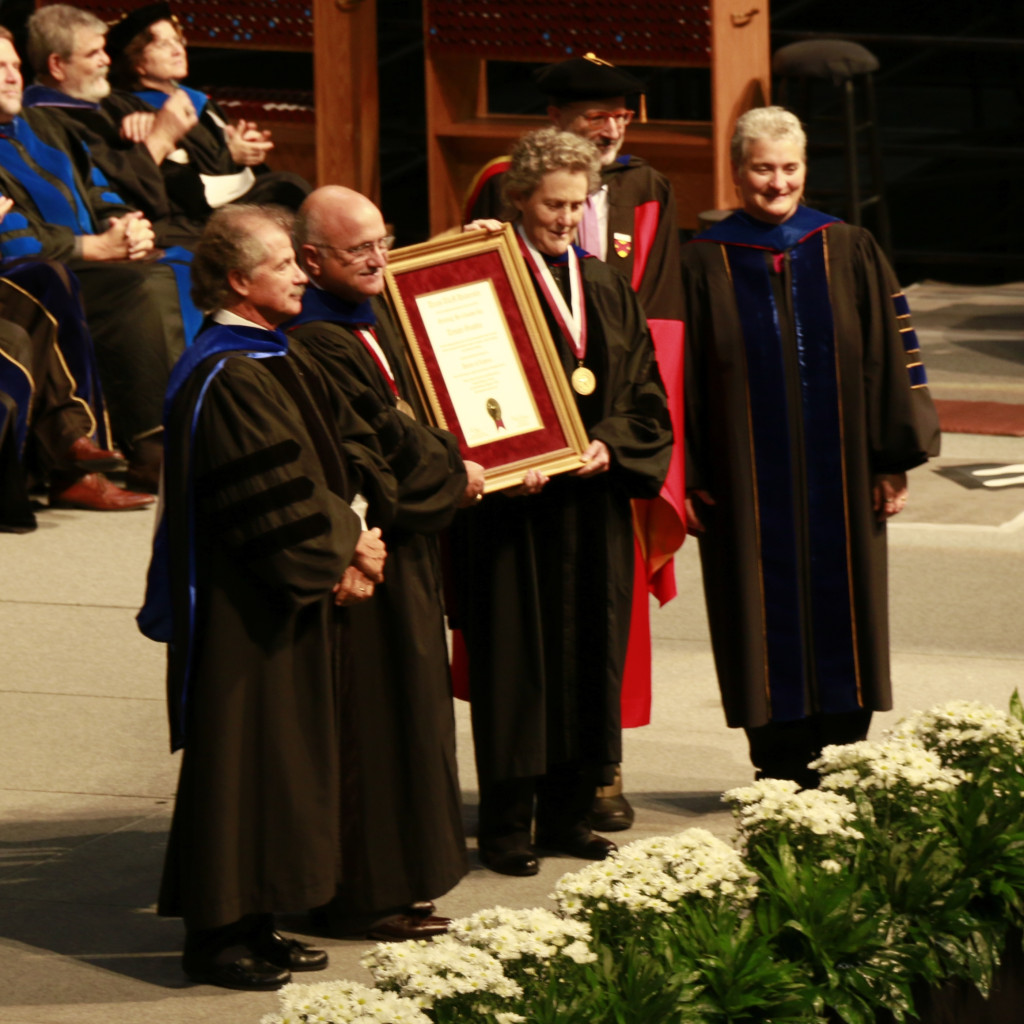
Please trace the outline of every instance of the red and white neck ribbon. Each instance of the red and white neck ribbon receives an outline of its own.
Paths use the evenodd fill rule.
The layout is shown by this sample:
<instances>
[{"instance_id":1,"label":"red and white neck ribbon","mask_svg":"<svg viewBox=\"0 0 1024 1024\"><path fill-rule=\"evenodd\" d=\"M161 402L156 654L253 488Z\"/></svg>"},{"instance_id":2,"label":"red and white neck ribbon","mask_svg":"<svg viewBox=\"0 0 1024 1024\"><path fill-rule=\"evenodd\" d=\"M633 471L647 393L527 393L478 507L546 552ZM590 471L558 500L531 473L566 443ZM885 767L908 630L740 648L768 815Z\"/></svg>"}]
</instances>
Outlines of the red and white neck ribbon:
<instances>
[{"instance_id":1,"label":"red and white neck ribbon","mask_svg":"<svg viewBox=\"0 0 1024 1024\"><path fill-rule=\"evenodd\" d=\"M384 376L394 396L400 398L394 375L372 329L356 328L356 333Z\"/></svg>"},{"instance_id":2,"label":"red and white neck ribbon","mask_svg":"<svg viewBox=\"0 0 1024 1024\"><path fill-rule=\"evenodd\" d=\"M516 226L517 233L522 251L567 341L581 364L585 357L587 345L586 311L582 291L582 276L579 260L572 246L567 249L570 287L571 308L567 304L563 294L542 255L525 235L520 224Z\"/></svg>"}]
</instances>

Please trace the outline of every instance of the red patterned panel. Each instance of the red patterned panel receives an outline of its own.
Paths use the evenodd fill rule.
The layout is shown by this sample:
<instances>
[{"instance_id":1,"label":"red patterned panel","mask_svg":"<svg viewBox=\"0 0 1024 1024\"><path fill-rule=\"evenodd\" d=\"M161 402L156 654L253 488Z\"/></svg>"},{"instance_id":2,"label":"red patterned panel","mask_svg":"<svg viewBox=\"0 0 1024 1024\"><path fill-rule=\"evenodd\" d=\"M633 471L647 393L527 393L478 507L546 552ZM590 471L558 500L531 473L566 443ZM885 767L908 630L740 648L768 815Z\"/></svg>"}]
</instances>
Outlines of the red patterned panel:
<instances>
[{"instance_id":1,"label":"red patterned panel","mask_svg":"<svg viewBox=\"0 0 1024 1024\"><path fill-rule=\"evenodd\" d=\"M440 265L401 271L394 277L431 380L437 385L437 396L449 429L458 439L463 456L490 466L505 465L549 452L563 450L571 446L559 423L553 401L545 383L541 364L530 343L528 329L511 289L499 252L491 251L449 260ZM488 279L492 281L536 403L543 429L473 447L468 446L457 419L453 402L443 384L443 377L415 298L435 290Z\"/></svg>"},{"instance_id":2,"label":"red patterned panel","mask_svg":"<svg viewBox=\"0 0 1024 1024\"><path fill-rule=\"evenodd\" d=\"M428 45L434 53L472 54L488 60L555 61L592 52L614 64L710 64L710 16L707 0L642 0L633 3L620 0L473 0L426 0Z\"/></svg>"},{"instance_id":3,"label":"red patterned panel","mask_svg":"<svg viewBox=\"0 0 1024 1024\"><path fill-rule=\"evenodd\" d=\"M244 88L229 86L206 87L206 92L219 104L231 121L243 119L261 122L284 121L291 123L315 123L313 95L308 91Z\"/></svg>"},{"instance_id":4,"label":"red patterned panel","mask_svg":"<svg viewBox=\"0 0 1024 1024\"><path fill-rule=\"evenodd\" d=\"M204 0L172 0L172 9L182 25L189 43L195 45L232 47L246 45L262 48L313 50L312 0ZM109 24L119 21L125 13L148 4L152 0L124 0L120 2L105 0L76 0L76 6L90 10Z\"/></svg>"}]
</instances>

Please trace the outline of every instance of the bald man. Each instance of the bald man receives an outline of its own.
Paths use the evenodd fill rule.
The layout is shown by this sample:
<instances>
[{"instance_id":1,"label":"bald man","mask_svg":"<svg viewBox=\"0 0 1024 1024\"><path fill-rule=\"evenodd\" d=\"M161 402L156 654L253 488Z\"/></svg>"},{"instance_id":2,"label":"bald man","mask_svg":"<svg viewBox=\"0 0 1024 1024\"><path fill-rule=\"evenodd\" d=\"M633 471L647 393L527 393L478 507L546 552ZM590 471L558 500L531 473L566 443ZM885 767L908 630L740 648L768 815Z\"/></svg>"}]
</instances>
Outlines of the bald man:
<instances>
[{"instance_id":1,"label":"bald man","mask_svg":"<svg viewBox=\"0 0 1024 1024\"><path fill-rule=\"evenodd\" d=\"M350 727L355 766L343 799L343 882L327 916L334 934L351 933L370 920L369 935L379 938L421 938L443 931L447 920L433 916L433 899L451 889L467 871L457 772L437 533L449 525L457 508L483 493L483 467L461 461L453 435L429 426L406 365L400 334L380 298L392 240L379 209L365 196L337 185L315 190L303 203L295 227L296 250L310 280L301 314L287 326L342 389L358 413L372 428L399 484L399 508L386 538L389 555L387 582L369 603L351 609L351 663L344 675L352 680L342 711Z\"/></svg>"}]
</instances>

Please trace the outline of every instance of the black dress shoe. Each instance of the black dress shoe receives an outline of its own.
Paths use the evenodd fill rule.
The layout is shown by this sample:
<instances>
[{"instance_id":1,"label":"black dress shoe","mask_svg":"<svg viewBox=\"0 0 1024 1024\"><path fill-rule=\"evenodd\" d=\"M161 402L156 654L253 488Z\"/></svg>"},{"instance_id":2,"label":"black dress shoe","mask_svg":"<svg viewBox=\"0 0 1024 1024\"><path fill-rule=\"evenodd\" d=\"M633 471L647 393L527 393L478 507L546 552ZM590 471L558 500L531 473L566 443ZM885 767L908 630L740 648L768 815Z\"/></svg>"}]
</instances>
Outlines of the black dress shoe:
<instances>
[{"instance_id":1,"label":"black dress shoe","mask_svg":"<svg viewBox=\"0 0 1024 1024\"><path fill-rule=\"evenodd\" d=\"M436 908L435 903L431 900L418 900L409 904L407 909L409 914L415 917L428 917L433 915Z\"/></svg>"},{"instance_id":2,"label":"black dress shoe","mask_svg":"<svg viewBox=\"0 0 1024 1024\"><path fill-rule=\"evenodd\" d=\"M590 831L579 831L563 834L538 834L536 845L578 858L592 860L603 860L610 853L618 849L615 843Z\"/></svg>"},{"instance_id":3,"label":"black dress shoe","mask_svg":"<svg viewBox=\"0 0 1024 1024\"><path fill-rule=\"evenodd\" d=\"M539 861L531 850L516 848L505 850L480 847L479 851L480 859L484 866L496 872L513 876L529 876L536 875L539 870Z\"/></svg>"},{"instance_id":4,"label":"black dress shoe","mask_svg":"<svg viewBox=\"0 0 1024 1024\"><path fill-rule=\"evenodd\" d=\"M604 832L622 831L631 828L634 822L635 814L634 810L624 795L606 797L596 796L593 802L591 810L588 816L588 822L591 828L597 831Z\"/></svg>"},{"instance_id":5,"label":"black dress shoe","mask_svg":"<svg viewBox=\"0 0 1024 1024\"><path fill-rule=\"evenodd\" d=\"M435 916L418 916L411 914L397 914L380 919L371 926L367 933L367 937L379 941L402 941L428 938L446 933L450 924L450 918Z\"/></svg>"},{"instance_id":6,"label":"black dress shoe","mask_svg":"<svg viewBox=\"0 0 1024 1024\"><path fill-rule=\"evenodd\" d=\"M257 957L276 967L294 972L317 971L326 968L328 963L328 955L326 951L313 948L295 939L287 938L276 931L272 930L259 935L249 943L250 950Z\"/></svg>"},{"instance_id":7,"label":"black dress shoe","mask_svg":"<svg viewBox=\"0 0 1024 1024\"><path fill-rule=\"evenodd\" d=\"M291 975L289 970L274 965L258 957L251 956L224 963L212 962L192 962L183 959L183 968L185 973L192 981L234 989L256 991L266 991L279 989L291 980Z\"/></svg>"}]
</instances>

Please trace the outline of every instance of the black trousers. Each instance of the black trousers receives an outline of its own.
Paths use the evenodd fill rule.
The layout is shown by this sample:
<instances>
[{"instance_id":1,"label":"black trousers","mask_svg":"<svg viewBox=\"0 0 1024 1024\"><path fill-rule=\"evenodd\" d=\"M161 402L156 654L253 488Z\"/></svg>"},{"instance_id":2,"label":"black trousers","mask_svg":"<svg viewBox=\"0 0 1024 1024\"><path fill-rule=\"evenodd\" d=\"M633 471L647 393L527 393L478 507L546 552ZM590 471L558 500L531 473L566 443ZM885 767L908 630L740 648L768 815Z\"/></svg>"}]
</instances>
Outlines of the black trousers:
<instances>
[{"instance_id":1,"label":"black trousers","mask_svg":"<svg viewBox=\"0 0 1024 1024\"><path fill-rule=\"evenodd\" d=\"M529 847L533 820L536 815L537 835L564 837L589 830L587 820L599 774L599 766L575 761L551 766L544 776L507 779L481 786L478 837L480 846L495 849Z\"/></svg>"},{"instance_id":2,"label":"black trousers","mask_svg":"<svg viewBox=\"0 0 1024 1024\"><path fill-rule=\"evenodd\" d=\"M71 265L80 282L87 321L92 333L99 371L115 438L128 452L136 440L158 429L162 423L163 401L171 368L185 349L185 336L174 273L170 267L148 261L75 262Z\"/></svg>"}]
</instances>

